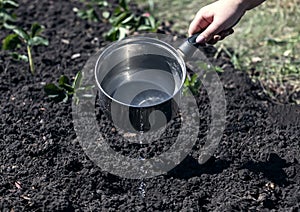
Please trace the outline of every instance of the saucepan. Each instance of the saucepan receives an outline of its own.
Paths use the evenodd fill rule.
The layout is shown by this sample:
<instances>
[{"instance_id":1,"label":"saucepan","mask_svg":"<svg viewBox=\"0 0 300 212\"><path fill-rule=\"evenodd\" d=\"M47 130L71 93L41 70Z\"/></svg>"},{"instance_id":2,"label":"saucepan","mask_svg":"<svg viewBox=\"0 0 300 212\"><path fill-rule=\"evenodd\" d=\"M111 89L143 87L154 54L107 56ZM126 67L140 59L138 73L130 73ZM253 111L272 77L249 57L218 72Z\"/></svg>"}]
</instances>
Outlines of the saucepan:
<instances>
[{"instance_id":1,"label":"saucepan","mask_svg":"<svg viewBox=\"0 0 300 212\"><path fill-rule=\"evenodd\" d=\"M169 44L159 39L141 36L131 37L116 42L107 47L98 58L95 67L95 77L99 92L99 103L102 110L113 122L116 126L124 130L132 132L140 131L145 132L158 129L162 127L171 120L178 115L184 82L186 78L186 72L185 59L191 57L200 44L195 42L199 33L187 38L177 50Z\"/></svg>"}]
</instances>

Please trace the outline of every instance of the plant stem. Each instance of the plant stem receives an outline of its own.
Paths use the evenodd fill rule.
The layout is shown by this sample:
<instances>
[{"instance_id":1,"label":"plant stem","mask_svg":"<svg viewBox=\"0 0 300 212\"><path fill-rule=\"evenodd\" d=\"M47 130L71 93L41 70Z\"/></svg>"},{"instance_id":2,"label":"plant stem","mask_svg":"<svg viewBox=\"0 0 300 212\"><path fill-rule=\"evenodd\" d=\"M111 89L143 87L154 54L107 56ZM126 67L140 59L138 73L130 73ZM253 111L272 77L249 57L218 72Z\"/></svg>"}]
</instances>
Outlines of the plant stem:
<instances>
[{"instance_id":1,"label":"plant stem","mask_svg":"<svg viewBox=\"0 0 300 212\"><path fill-rule=\"evenodd\" d=\"M33 59L32 58L31 49L29 45L27 45L27 50L29 62L31 73L34 74L35 73Z\"/></svg>"}]
</instances>

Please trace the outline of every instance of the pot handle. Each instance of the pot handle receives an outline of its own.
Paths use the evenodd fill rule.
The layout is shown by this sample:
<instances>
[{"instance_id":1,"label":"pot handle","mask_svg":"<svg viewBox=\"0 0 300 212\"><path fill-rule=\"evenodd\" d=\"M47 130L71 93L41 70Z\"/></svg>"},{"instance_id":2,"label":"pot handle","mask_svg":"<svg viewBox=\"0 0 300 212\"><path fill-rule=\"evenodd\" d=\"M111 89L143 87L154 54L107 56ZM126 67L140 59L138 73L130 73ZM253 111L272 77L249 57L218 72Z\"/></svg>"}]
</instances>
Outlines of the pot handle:
<instances>
[{"instance_id":1,"label":"pot handle","mask_svg":"<svg viewBox=\"0 0 300 212\"><path fill-rule=\"evenodd\" d=\"M197 42L196 41L197 37L202 33L200 32L197 33L189 37L185 42L180 45L178 49L179 51L182 55L185 60L189 58L193 55L197 48L206 46L206 44L195 43Z\"/></svg>"}]
</instances>

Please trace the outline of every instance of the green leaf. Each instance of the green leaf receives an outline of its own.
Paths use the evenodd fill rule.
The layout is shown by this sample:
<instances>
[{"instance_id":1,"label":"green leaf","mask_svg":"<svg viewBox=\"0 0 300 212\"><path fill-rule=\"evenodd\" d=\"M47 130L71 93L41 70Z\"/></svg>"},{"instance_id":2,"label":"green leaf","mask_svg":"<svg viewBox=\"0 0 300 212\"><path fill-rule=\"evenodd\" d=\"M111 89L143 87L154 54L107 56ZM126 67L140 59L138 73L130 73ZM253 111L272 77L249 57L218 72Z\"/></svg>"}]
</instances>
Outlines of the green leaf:
<instances>
[{"instance_id":1,"label":"green leaf","mask_svg":"<svg viewBox=\"0 0 300 212\"><path fill-rule=\"evenodd\" d=\"M67 77L64 75L62 75L59 80L59 87L63 89L69 94L73 94L74 92L74 88L70 85L70 81L69 81L68 77Z\"/></svg>"},{"instance_id":2,"label":"green leaf","mask_svg":"<svg viewBox=\"0 0 300 212\"><path fill-rule=\"evenodd\" d=\"M69 84L69 80L67 76L63 75L59 78L59 83L58 81L59 85L59 86L63 86L65 84Z\"/></svg>"},{"instance_id":3,"label":"green leaf","mask_svg":"<svg viewBox=\"0 0 300 212\"><path fill-rule=\"evenodd\" d=\"M65 103L67 103L69 96L68 94L65 94L65 96L62 101Z\"/></svg>"},{"instance_id":4,"label":"green leaf","mask_svg":"<svg viewBox=\"0 0 300 212\"><path fill-rule=\"evenodd\" d=\"M224 71L220 66L215 66L215 71L221 73L225 72Z\"/></svg>"},{"instance_id":5,"label":"green leaf","mask_svg":"<svg viewBox=\"0 0 300 212\"><path fill-rule=\"evenodd\" d=\"M83 75L82 77L82 73L80 70L76 75L73 83L72 86L74 89L75 90L80 87L81 87L82 79Z\"/></svg>"},{"instance_id":6,"label":"green leaf","mask_svg":"<svg viewBox=\"0 0 300 212\"><path fill-rule=\"evenodd\" d=\"M19 61L23 61L28 62L29 60L27 55L20 54L16 52L12 52L14 53L11 53L12 58Z\"/></svg>"},{"instance_id":7,"label":"green leaf","mask_svg":"<svg viewBox=\"0 0 300 212\"><path fill-rule=\"evenodd\" d=\"M49 41L48 40L44 38L39 36L36 36L28 40L28 45L33 46L37 46L42 45L47 46L49 45Z\"/></svg>"},{"instance_id":8,"label":"green leaf","mask_svg":"<svg viewBox=\"0 0 300 212\"><path fill-rule=\"evenodd\" d=\"M76 8L73 9L74 12L76 12L77 16L85 20L92 21L96 22L99 21L98 15L97 14L93 7L89 8L91 9L83 10L79 10Z\"/></svg>"},{"instance_id":9,"label":"green leaf","mask_svg":"<svg viewBox=\"0 0 300 212\"><path fill-rule=\"evenodd\" d=\"M23 40L27 42L30 38L28 34L23 29L19 28L16 28L12 30L16 33L14 34L16 34L23 39Z\"/></svg>"},{"instance_id":10,"label":"green leaf","mask_svg":"<svg viewBox=\"0 0 300 212\"><path fill-rule=\"evenodd\" d=\"M17 48L18 45L21 44L21 40L20 40L18 35L16 34L11 34L9 35L5 38L4 39L2 42L2 49L5 50L12 50L16 48Z\"/></svg>"},{"instance_id":11,"label":"green leaf","mask_svg":"<svg viewBox=\"0 0 300 212\"><path fill-rule=\"evenodd\" d=\"M94 9L92 7L90 10L89 8L86 12L88 21L89 20L90 21L94 21L95 22L99 21L99 19Z\"/></svg>"},{"instance_id":12,"label":"green leaf","mask_svg":"<svg viewBox=\"0 0 300 212\"><path fill-rule=\"evenodd\" d=\"M11 30L15 28L16 28L16 26L8 22L6 22L3 24L4 28Z\"/></svg>"},{"instance_id":13,"label":"green leaf","mask_svg":"<svg viewBox=\"0 0 300 212\"><path fill-rule=\"evenodd\" d=\"M52 83L48 83L50 84L46 84L44 87L44 90L48 96L51 95L60 95L62 93L62 89L59 88L59 87Z\"/></svg>"},{"instance_id":14,"label":"green leaf","mask_svg":"<svg viewBox=\"0 0 300 212\"><path fill-rule=\"evenodd\" d=\"M126 28L120 27L119 30L119 36L118 40L121 40L125 38L126 36L126 32L127 32Z\"/></svg>"},{"instance_id":15,"label":"green leaf","mask_svg":"<svg viewBox=\"0 0 300 212\"><path fill-rule=\"evenodd\" d=\"M53 83L49 83L44 86L44 90L47 96L56 102L67 101L68 97L68 94L63 91L65 90L63 90L54 84Z\"/></svg>"},{"instance_id":16,"label":"green leaf","mask_svg":"<svg viewBox=\"0 0 300 212\"><path fill-rule=\"evenodd\" d=\"M139 26L137 30L140 31L144 31L152 29L151 28L151 27L146 25L142 25L140 26Z\"/></svg>"},{"instance_id":17,"label":"green leaf","mask_svg":"<svg viewBox=\"0 0 300 212\"><path fill-rule=\"evenodd\" d=\"M193 74L190 78L188 75L184 83L184 92L185 96L188 92L189 89L193 95L195 95L199 94L199 89L201 85L200 81L198 80L198 76L197 74Z\"/></svg>"},{"instance_id":18,"label":"green leaf","mask_svg":"<svg viewBox=\"0 0 300 212\"><path fill-rule=\"evenodd\" d=\"M3 3L5 8L15 8L19 7L19 4L17 2L10 0L4 0Z\"/></svg>"},{"instance_id":19,"label":"green leaf","mask_svg":"<svg viewBox=\"0 0 300 212\"><path fill-rule=\"evenodd\" d=\"M62 87L69 95L74 94L75 90L72 86L68 84L64 84L63 86L62 84Z\"/></svg>"},{"instance_id":20,"label":"green leaf","mask_svg":"<svg viewBox=\"0 0 300 212\"><path fill-rule=\"evenodd\" d=\"M88 17L86 11L82 10L77 10L79 11L76 11L77 16L80 18L84 19L84 20L88 19Z\"/></svg>"},{"instance_id":21,"label":"green leaf","mask_svg":"<svg viewBox=\"0 0 300 212\"><path fill-rule=\"evenodd\" d=\"M132 14L130 15L121 22L122 24L126 24L134 19L134 14Z\"/></svg>"},{"instance_id":22,"label":"green leaf","mask_svg":"<svg viewBox=\"0 0 300 212\"><path fill-rule=\"evenodd\" d=\"M284 40L275 39L271 38L266 38L265 41L266 39L267 45L275 46L273 45L280 45L278 46L286 45L288 42Z\"/></svg>"},{"instance_id":23,"label":"green leaf","mask_svg":"<svg viewBox=\"0 0 300 212\"><path fill-rule=\"evenodd\" d=\"M112 41L116 41L117 39L117 35L118 29L116 27L112 27L105 35L106 39Z\"/></svg>"},{"instance_id":24,"label":"green leaf","mask_svg":"<svg viewBox=\"0 0 300 212\"><path fill-rule=\"evenodd\" d=\"M193 74L192 79L191 77L191 82L195 83L197 80L197 76L198 78L197 74Z\"/></svg>"},{"instance_id":25,"label":"green leaf","mask_svg":"<svg viewBox=\"0 0 300 212\"><path fill-rule=\"evenodd\" d=\"M154 17L150 15L148 18L148 19L150 22L151 27L152 29L156 29L156 22Z\"/></svg>"},{"instance_id":26,"label":"green leaf","mask_svg":"<svg viewBox=\"0 0 300 212\"><path fill-rule=\"evenodd\" d=\"M190 84L189 80L190 79L186 78L184 84L185 87L188 87Z\"/></svg>"},{"instance_id":27,"label":"green leaf","mask_svg":"<svg viewBox=\"0 0 300 212\"><path fill-rule=\"evenodd\" d=\"M126 0L119 0L119 4L121 7L127 11L129 10L128 1Z\"/></svg>"},{"instance_id":28,"label":"green leaf","mask_svg":"<svg viewBox=\"0 0 300 212\"><path fill-rule=\"evenodd\" d=\"M123 12L125 13L122 13L113 19L110 19L110 23L111 22L113 26L116 26L120 24L124 19L125 18L126 18L128 14L126 13L128 12Z\"/></svg>"},{"instance_id":29,"label":"green leaf","mask_svg":"<svg viewBox=\"0 0 300 212\"><path fill-rule=\"evenodd\" d=\"M123 12L121 7L117 7L117 9L116 7L113 13L115 17L116 16Z\"/></svg>"},{"instance_id":30,"label":"green leaf","mask_svg":"<svg viewBox=\"0 0 300 212\"><path fill-rule=\"evenodd\" d=\"M102 7L100 6L107 7L109 5L107 1L98 1L97 5L98 3L98 6Z\"/></svg>"},{"instance_id":31,"label":"green leaf","mask_svg":"<svg viewBox=\"0 0 300 212\"><path fill-rule=\"evenodd\" d=\"M43 29L44 28L37 23L33 23L35 24L32 24L31 28L30 32L31 31L30 37L32 38L36 36L37 35L39 35L42 31Z\"/></svg>"},{"instance_id":32,"label":"green leaf","mask_svg":"<svg viewBox=\"0 0 300 212\"><path fill-rule=\"evenodd\" d=\"M9 21L14 22L16 18L15 17L14 15L10 14L4 10L5 11L1 11L1 8L0 10L0 17L2 17L3 22Z\"/></svg>"}]
</instances>

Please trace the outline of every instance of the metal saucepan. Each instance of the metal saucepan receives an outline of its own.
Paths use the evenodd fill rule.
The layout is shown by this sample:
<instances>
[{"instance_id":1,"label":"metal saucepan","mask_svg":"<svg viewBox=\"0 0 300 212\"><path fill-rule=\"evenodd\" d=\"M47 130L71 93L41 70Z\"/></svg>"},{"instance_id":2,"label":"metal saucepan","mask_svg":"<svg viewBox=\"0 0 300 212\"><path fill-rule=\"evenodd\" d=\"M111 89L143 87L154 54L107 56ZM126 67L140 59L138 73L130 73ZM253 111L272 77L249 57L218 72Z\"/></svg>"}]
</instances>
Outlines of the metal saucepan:
<instances>
[{"instance_id":1,"label":"metal saucepan","mask_svg":"<svg viewBox=\"0 0 300 212\"><path fill-rule=\"evenodd\" d=\"M154 38L144 37L131 37L114 43L105 49L99 57L95 67L95 73L96 81L99 91L100 107L119 128L129 131L146 131L158 129L177 116L184 83L186 76L186 68L184 59L192 56L199 44L196 43L196 37L200 34L195 34L187 39L177 50L167 43Z\"/></svg>"}]
</instances>

